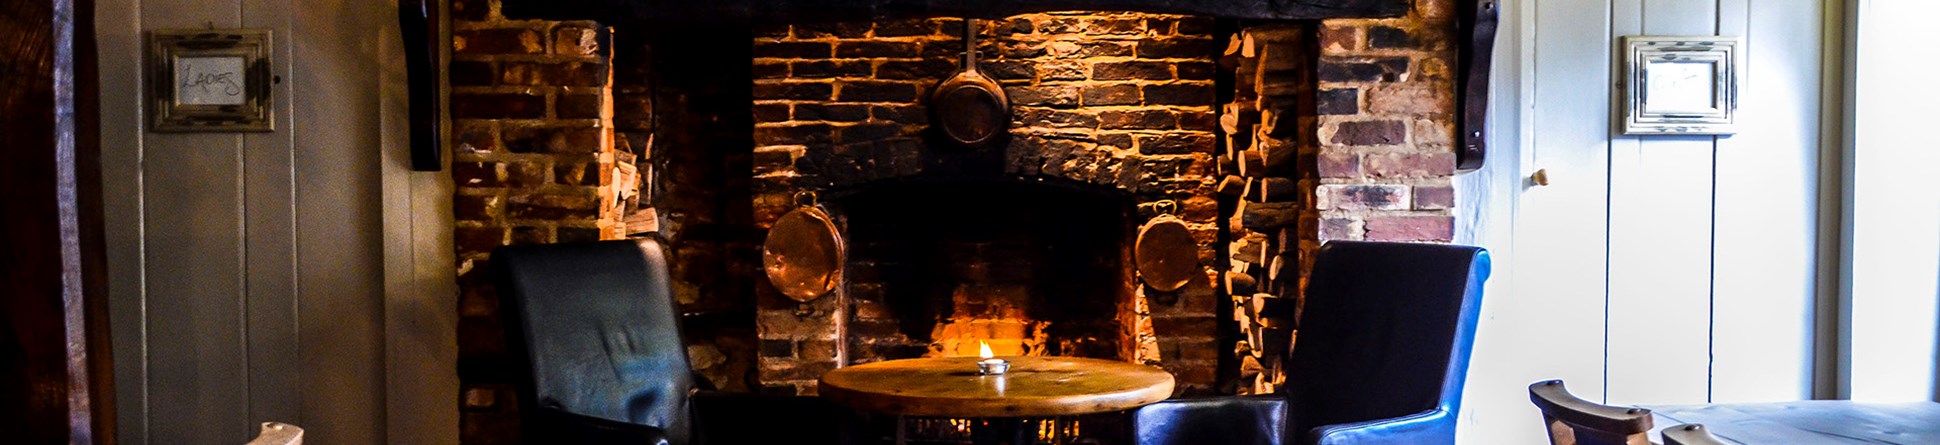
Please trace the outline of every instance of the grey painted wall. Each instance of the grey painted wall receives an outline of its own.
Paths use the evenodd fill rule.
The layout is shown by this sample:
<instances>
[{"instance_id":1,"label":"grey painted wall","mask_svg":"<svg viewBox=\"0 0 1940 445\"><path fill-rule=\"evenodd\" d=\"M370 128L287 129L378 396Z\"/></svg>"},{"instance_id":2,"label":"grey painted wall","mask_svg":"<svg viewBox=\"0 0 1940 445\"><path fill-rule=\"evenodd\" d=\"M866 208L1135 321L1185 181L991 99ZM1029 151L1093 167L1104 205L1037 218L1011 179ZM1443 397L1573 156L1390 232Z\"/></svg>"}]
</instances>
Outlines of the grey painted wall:
<instances>
[{"instance_id":1,"label":"grey painted wall","mask_svg":"<svg viewBox=\"0 0 1940 445\"><path fill-rule=\"evenodd\" d=\"M132 444L242 444L264 420L302 425L312 443L456 443L455 312L449 257L448 178L442 173L411 173L406 166L402 61L392 0L102 0L97 7L101 65L104 177L120 440ZM273 30L274 133L154 133L145 131L145 32L161 28L269 28Z\"/></svg>"}]
</instances>

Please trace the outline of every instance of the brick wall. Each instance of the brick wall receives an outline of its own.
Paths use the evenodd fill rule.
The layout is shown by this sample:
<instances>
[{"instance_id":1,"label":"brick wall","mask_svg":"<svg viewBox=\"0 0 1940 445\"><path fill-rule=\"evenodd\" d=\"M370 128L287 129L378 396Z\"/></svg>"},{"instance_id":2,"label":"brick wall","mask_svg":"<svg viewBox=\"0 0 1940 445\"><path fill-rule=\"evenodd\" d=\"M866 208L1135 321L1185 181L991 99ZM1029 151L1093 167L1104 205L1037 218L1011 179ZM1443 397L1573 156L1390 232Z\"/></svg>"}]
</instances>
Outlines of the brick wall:
<instances>
[{"instance_id":1,"label":"brick wall","mask_svg":"<svg viewBox=\"0 0 1940 445\"><path fill-rule=\"evenodd\" d=\"M960 19L938 19L784 26L758 31L754 42L755 210L757 224L763 228L794 206L794 195L801 191L843 191L898 178L937 176L1048 180L1077 184L1130 197L1137 223L1153 216L1154 203L1167 200L1179 203L1179 215L1198 234L1209 277L1174 293L1139 290L1151 348L1137 354L1178 374L1184 387L1209 391L1215 379L1218 300L1209 269L1217 256L1217 203L1211 192L1217 126L1215 81L1220 44L1210 19L1147 14L1110 12L1034 14L981 22L981 69L1004 86L1012 104L1014 126L1007 144L978 150L959 150L925 141L929 118L924 105L933 86L956 70L963 50ZM759 289L762 381L809 392L817 375L834 365L835 356L811 345L838 339L839 296L825 297L803 307L763 286Z\"/></svg>"},{"instance_id":2,"label":"brick wall","mask_svg":"<svg viewBox=\"0 0 1940 445\"><path fill-rule=\"evenodd\" d=\"M497 299L485 274L488 252L497 246L616 239L625 232L614 186L615 152L607 32L598 23L507 20L499 14L497 1L454 0L452 4L453 56L449 66L452 168L456 191L453 200L457 270L460 292L459 372L462 388L461 441L472 444L519 443L516 401L508 372L515 364L508 356Z\"/></svg>"},{"instance_id":3,"label":"brick wall","mask_svg":"<svg viewBox=\"0 0 1940 445\"><path fill-rule=\"evenodd\" d=\"M1455 130L1456 6L1454 0L1421 0L1407 17L1387 19L1326 20L1319 31L1319 118L1316 205L1320 216L1319 239L1447 242L1453 239L1453 190Z\"/></svg>"},{"instance_id":4,"label":"brick wall","mask_svg":"<svg viewBox=\"0 0 1940 445\"><path fill-rule=\"evenodd\" d=\"M1220 121L1229 143L1221 159L1221 194L1237 199L1228 228L1232 234L1231 265L1223 280L1233 297L1242 336L1235 347L1242 383L1234 390L1241 393L1273 393L1284 380L1281 368L1289 345L1294 341L1300 294L1320 243L1333 240L1444 242L1452 240L1454 88L1453 69L1455 62L1453 0L1419 0L1407 16L1388 19L1337 19L1310 23L1260 24L1244 27L1229 50L1227 65L1234 69L1234 100L1224 106Z\"/></svg>"}]
</instances>

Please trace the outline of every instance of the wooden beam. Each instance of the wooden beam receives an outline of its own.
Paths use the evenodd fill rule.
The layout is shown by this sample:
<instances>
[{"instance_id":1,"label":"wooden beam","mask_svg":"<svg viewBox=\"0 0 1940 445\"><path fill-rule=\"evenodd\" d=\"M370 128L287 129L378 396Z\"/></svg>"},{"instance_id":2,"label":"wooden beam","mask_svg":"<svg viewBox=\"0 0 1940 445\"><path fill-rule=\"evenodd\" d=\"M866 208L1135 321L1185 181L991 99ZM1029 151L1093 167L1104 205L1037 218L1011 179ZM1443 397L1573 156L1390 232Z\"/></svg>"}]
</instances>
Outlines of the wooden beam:
<instances>
[{"instance_id":1,"label":"wooden beam","mask_svg":"<svg viewBox=\"0 0 1940 445\"><path fill-rule=\"evenodd\" d=\"M100 232L98 132L93 103L96 98L91 0L0 0L0 121L7 122L7 131L0 132L0 197L0 271L0 431L5 431L10 444L73 444L112 443L112 434L94 419L112 398L95 396L105 381L106 355L89 356L89 347L106 347L105 312L91 313L90 309L105 309Z\"/></svg>"}]
</instances>

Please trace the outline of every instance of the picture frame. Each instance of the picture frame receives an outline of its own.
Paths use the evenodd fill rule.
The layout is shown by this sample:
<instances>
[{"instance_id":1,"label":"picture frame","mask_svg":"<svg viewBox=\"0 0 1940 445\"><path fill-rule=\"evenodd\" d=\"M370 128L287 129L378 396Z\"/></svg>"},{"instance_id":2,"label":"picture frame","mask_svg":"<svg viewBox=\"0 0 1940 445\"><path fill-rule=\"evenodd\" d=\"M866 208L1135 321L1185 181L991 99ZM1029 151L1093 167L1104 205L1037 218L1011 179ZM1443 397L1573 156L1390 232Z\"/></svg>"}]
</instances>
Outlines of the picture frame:
<instances>
[{"instance_id":1,"label":"picture frame","mask_svg":"<svg viewBox=\"0 0 1940 445\"><path fill-rule=\"evenodd\" d=\"M272 56L272 35L269 29L207 29L203 30L155 30L149 34L150 130L159 132L273 132L270 64Z\"/></svg>"},{"instance_id":2,"label":"picture frame","mask_svg":"<svg viewBox=\"0 0 1940 445\"><path fill-rule=\"evenodd\" d=\"M1699 36L1627 36L1622 38L1623 61L1618 82L1617 128L1625 135L1651 135L1674 134L1697 135L1730 135L1736 132L1739 79L1740 38L1734 37Z\"/></svg>"}]
</instances>

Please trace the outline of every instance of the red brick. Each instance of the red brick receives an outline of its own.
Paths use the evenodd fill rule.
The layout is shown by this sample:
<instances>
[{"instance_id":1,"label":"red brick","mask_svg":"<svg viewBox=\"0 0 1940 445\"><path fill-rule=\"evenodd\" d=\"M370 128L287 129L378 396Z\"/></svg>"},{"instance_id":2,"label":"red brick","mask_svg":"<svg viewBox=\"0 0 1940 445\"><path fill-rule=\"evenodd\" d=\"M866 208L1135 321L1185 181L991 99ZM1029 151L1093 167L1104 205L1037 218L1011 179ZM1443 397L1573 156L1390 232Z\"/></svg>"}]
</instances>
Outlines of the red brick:
<instances>
[{"instance_id":1,"label":"red brick","mask_svg":"<svg viewBox=\"0 0 1940 445\"><path fill-rule=\"evenodd\" d=\"M1326 194L1327 202L1321 209L1358 210L1362 209L1383 210L1404 210L1409 208L1409 187L1404 185L1365 184L1361 185L1321 185L1321 193Z\"/></svg>"},{"instance_id":2,"label":"red brick","mask_svg":"<svg viewBox=\"0 0 1940 445\"><path fill-rule=\"evenodd\" d=\"M1350 153L1328 153L1317 156L1317 172L1321 178L1353 179L1361 177L1362 171L1361 159L1358 155Z\"/></svg>"},{"instance_id":3,"label":"red brick","mask_svg":"<svg viewBox=\"0 0 1940 445\"><path fill-rule=\"evenodd\" d=\"M603 63L593 63L575 61L556 63L501 63L499 81L501 85L522 86L568 86L591 87L604 86L607 81L607 66Z\"/></svg>"},{"instance_id":4,"label":"red brick","mask_svg":"<svg viewBox=\"0 0 1940 445\"><path fill-rule=\"evenodd\" d=\"M1107 62L1094 65L1091 78L1095 80L1149 80L1160 81L1173 79L1172 65L1167 63L1146 61L1130 61L1128 62Z\"/></svg>"},{"instance_id":5,"label":"red brick","mask_svg":"<svg viewBox=\"0 0 1940 445\"><path fill-rule=\"evenodd\" d=\"M1343 52L1359 49L1360 37L1360 29L1353 27L1340 27L1330 26L1324 28L1320 33L1321 48L1325 51Z\"/></svg>"},{"instance_id":6,"label":"red brick","mask_svg":"<svg viewBox=\"0 0 1940 445\"><path fill-rule=\"evenodd\" d=\"M498 221L502 213L503 207L498 196L474 196L460 195L454 197L453 210L455 219L463 221L478 221L489 222Z\"/></svg>"},{"instance_id":7,"label":"red brick","mask_svg":"<svg viewBox=\"0 0 1940 445\"><path fill-rule=\"evenodd\" d=\"M580 26L560 26L553 31L553 54L558 55L581 56L594 56L600 54L600 34L596 29Z\"/></svg>"},{"instance_id":8,"label":"red brick","mask_svg":"<svg viewBox=\"0 0 1940 445\"><path fill-rule=\"evenodd\" d=\"M586 154L597 153L602 150L602 138L606 130L598 127L525 127L509 126L503 130L503 141L508 151L519 153L563 153Z\"/></svg>"},{"instance_id":9,"label":"red brick","mask_svg":"<svg viewBox=\"0 0 1940 445\"><path fill-rule=\"evenodd\" d=\"M1413 191L1414 201L1414 208L1418 210L1432 210L1447 209L1455 207L1455 195L1453 187L1447 186L1416 186Z\"/></svg>"},{"instance_id":10,"label":"red brick","mask_svg":"<svg viewBox=\"0 0 1940 445\"><path fill-rule=\"evenodd\" d=\"M502 185L504 180L504 174L500 171L498 163L484 162L452 162L452 172L454 183L460 187L494 187Z\"/></svg>"},{"instance_id":11,"label":"red brick","mask_svg":"<svg viewBox=\"0 0 1940 445\"><path fill-rule=\"evenodd\" d=\"M483 253L489 252L494 249L507 243L507 229L503 227L489 227L458 227L454 229L454 238L456 247L462 252Z\"/></svg>"},{"instance_id":12,"label":"red brick","mask_svg":"<svg viewBox=\"0 0 1940 445\"><path fill-rule=\"evenodd\" d=\"M1372 241L1420 241L1447 242L1453 239L1453 218L1445 216L1375 216L1367 218L1366 227L1366 239Z\"/></svg>"},{"instance_id":13,"label":"red brick","mask_svg":"<svg viewBox=\"0 0 1940 445\"><path fill-rule=\"evenodd\" d=\"M1446 153L1423 154L1419 153L1391 153L1369 155L1365 157L1366 168L1369 176L1382 178L1403 177L1441 177L1452 176L1454 172L1454 155Z\"/></svg>"},{"instance_id":14,"label":"red brick","mask_svg":"<svg viewBox=\"0 0 1940 445\"><path fill-rule=\"evenodd\" d=\"M1437 116L1450 115L1453 110L1452 90L1445 87L1436 87L1424 85L1391 85L1369 90L1367 108L1370 112L1384 114L1403 114L1419 116Z\"/></svg>"},{"instance_id":15,"label":"red brick","mask_svg":"<svg viewBox=\"0 0 1940 445\"><path fill-rule=\"evenodd\" d=\"M453 34L453 54L458 55L532 54L541 54L545 52L542 35L535 30L523 28L499 28L458 31Z\"/></svg>"},{"instance_id":16,"label":"red brick","mask_svg":"<svg viewBox=\"0 0 1940 445\"><path fill-rule=\"evenodd\" d=\"M1362 146L1387 145L1396 145L1405 143L1408 125L1399 121L1385 121L1349 122L1341 122L1330 141L1335 144Z\"/></svg>"},{"instance_id":17,"label":"red brick","mask_svg":"<svg viewBox=\"0 0 1940 445\"><path fill-rule=\"evenodd\" d=\"M453 119L538 119L546 116L546 98L541 94L452 94L449 100Z\"/></svg>"},{"instance_id":18,"label":"red brick","mask_svg":"<svg viewBox=\"0 0 1940 445\"><path fill-rule=\"evenodd\" d=\"M1360 221L1347 218L1327 218L1320 221L1319 237L1320 241L1343 240L1354 240L1359 239L1362 226Z\"/></svg>"}]
</instances>

